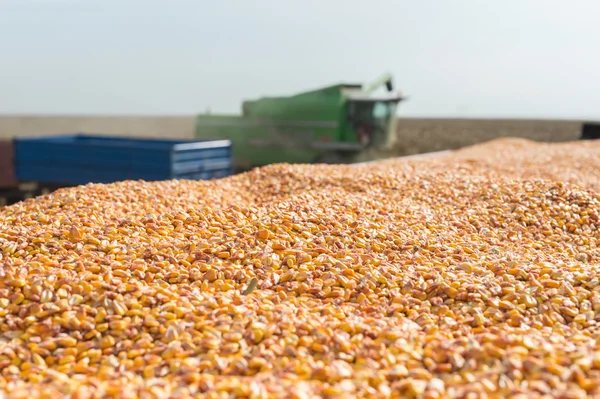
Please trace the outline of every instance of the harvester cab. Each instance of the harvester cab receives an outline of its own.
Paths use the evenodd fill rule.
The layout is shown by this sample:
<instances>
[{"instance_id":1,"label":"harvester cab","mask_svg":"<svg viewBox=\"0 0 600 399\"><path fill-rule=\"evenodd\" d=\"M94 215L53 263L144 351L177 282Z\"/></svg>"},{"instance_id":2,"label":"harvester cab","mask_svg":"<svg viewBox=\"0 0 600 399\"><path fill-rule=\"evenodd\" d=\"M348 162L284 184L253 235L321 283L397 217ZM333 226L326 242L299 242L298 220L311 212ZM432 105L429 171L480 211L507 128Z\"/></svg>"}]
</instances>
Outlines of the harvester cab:
<instances>
[{"instance_id":1,"label":"harvester cab","mask_svg":"<svg viewBox=\"0 0 600 399\"><path fill-rule=\"evenodd\" d=\"M366 86L348 85L342 89L342 94L345 98L347 122L345 137L350 141L354 135L355 140L363 149L370 148L385 149L391 145L395 137L395 120L397 105L403 99L400 93L395 93L391 74L387 74ZM374 95L384 85L388 92L381 95Z\"/></svg>"}]
</instances>

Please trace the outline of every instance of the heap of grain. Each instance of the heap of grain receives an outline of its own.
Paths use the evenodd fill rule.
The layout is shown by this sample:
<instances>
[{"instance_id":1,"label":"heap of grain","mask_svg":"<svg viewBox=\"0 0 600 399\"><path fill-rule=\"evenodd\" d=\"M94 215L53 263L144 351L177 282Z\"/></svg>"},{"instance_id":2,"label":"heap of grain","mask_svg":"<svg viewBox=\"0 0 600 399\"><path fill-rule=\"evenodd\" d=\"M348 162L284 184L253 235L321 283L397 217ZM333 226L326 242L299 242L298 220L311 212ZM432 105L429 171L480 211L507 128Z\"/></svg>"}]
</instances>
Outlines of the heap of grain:
<instances>
[{"instance_id":1,"label":"heap of grain","mask_svg":"<svg viewBox=\"0 0 600 399\"><path fill-rule=\"evenodd\" d=\"M391 161L362 166L275 165L215 182L128 182L71 188L0 210L0 389L14 397L64 397L181 398L193 395L206 398L419 397L582 397L600 394L600 250L599 145L587 143L552 145L505 141L471 148L442 159L405 162Z\"/></svg>"}]
</instances>

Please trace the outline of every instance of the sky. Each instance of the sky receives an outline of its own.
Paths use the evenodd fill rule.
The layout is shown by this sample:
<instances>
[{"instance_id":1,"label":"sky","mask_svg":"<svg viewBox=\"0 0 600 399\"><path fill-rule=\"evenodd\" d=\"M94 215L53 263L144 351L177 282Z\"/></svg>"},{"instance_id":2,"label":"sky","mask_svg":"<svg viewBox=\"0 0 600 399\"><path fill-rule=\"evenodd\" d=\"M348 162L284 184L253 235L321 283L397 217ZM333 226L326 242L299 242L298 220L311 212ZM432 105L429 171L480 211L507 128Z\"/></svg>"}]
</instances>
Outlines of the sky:
<instances>
[{"instance_id":1,"label":"sky","mask_svg":"<svg viewBox=\"0 0 600 399\"><path fill-rule=\"evenodd\" d=\"M397 89L409 98L399 106L399 116L430 117L494 117L572 119L600 117L600 24L596 23L600 8L598 0L515 0L493 1L471 0L211 0L0 0L0 114L133 114L186 115L204 112L208 106L213 113L240 113L241 101L267 95L286 95L342 82L367 83L385 72L392 72Z\"/></svg>"}]
</instances>

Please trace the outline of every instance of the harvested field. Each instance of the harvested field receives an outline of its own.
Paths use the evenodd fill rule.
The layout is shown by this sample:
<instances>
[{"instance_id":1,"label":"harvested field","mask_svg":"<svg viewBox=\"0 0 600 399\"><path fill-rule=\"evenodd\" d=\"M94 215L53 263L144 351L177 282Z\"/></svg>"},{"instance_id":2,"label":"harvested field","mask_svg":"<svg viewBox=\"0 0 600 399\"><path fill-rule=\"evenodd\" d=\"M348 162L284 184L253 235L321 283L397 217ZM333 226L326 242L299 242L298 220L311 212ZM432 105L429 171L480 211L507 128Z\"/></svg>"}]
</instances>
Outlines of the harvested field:
<instances>
[{"instance_id":1,"label":"harvested field","mask_svg":"<svg viewBox=\"0 0 600 399\"><path fill-rule=\"evenodd\" d=\"M218 181L125 182L109 185L91 185L63 190L0 210L0 388L16 398L58 397L87 398L105 396L127 398L239 397L254 398L388 398L583 397L600 394L600 197L598 193L600 143L541 144L511 138L472 147L439 159L382 162L368 165L273 165Z\"/></svg>"},{"instance_id":2,"label":"harvested field","mask_svg":"<svg viewBox=\"0 0 600 399\"><path fill-rule=\"evenodd\" d=\"M500 138L513 137L522 138L540 142L565 142L578 140L581 130L581 122L573 121L492 119L437 119L399 118L397 122L397 134L396 143L393 153L398 156L460 148Z\"/></svg>"},{"instance_id":3,"label":"harvested field","mask_svg":"<svg viewBox=\"0 0 600 399\"><path fill-rule=\"evenodd\" d=\"M51 135L75 133L101 134L137 137L160 137L168 139L190 139L194 137L195 116L135 116L85 115L79 116L73 115L41 116L27 115L0 115L0 139L7 139L15 137L27 137L43 135Z\"/></svg>"},{"instance_id":4,"label":"harvested field","mask_svg":"<svg viewBox=\"0 0 600 399\"><path fill-rule=\"evenodd\" d=\"M578 140L582 123L578 121L488 119L457 119L415 118L399 117L397 123L397 136L395 149L385 156L398 156L460 148L502 137L518 137L543 142L561 142ZM190 116L38 116L0 115L0 139L38 135L80 132L98 134L123 135L138 137L193 138L194 134L195 118Z\"/></svg>"}]
</instances>

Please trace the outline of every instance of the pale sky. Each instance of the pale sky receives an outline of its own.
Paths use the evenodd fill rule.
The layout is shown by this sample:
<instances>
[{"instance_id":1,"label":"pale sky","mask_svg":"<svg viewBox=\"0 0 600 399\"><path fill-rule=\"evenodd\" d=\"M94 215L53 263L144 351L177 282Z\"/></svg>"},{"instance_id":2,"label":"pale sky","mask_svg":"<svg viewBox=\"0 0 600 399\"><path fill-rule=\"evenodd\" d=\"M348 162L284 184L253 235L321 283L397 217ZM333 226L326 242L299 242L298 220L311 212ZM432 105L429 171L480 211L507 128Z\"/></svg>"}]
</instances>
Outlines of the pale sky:
<instances>
[{"instance_id":1,"label":"pale sky","mask_svg":"<svg viewBox=\"0 0 600 399\"><path fill-rule=\"evenodd\" d=\"M267 95L286 95L344 81L366 83L387 70L394 74L396 87L411 98L400 106L399 116L589 118L600 119L600 2L596 0L411 0L218 0L206 1L164 0L0 0L0 113L41 114L189 114L203 112L208 105L214 112L239 113L242 100Z\"/></svg>"}]
</instances>

